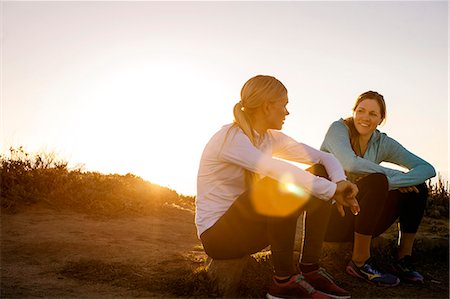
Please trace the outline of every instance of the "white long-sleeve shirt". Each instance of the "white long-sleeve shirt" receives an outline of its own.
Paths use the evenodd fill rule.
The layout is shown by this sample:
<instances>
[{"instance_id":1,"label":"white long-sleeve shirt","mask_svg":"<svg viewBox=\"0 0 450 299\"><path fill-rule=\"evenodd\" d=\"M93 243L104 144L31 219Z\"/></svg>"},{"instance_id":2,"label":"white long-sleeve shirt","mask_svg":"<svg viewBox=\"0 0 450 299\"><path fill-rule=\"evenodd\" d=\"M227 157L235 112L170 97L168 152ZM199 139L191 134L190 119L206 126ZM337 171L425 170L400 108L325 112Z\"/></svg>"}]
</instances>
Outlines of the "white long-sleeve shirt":
<instances>
[{"instance_id":1,"label":"white long-sleeve shirt","mask_svg":"<svg viewBox=\"0 0 450 299\"><path fill-rule=\"evenodd\" d=\"M223 127L210 139L203 152L200 163L197 181L196 214L196 223L199 236L216 222L229 208L237 197L246 191L245 176L246 169L263 177L267 176L281 182L288 182L299 186L307 193L323 200L328 200L332 198L336 190L336 182L346 179L344 171L337 159L333 155L315 149L307 145L300 143L278 131L270 130L261 137L257 135L258 143L256 148L239 127L230 124ZM322 164L325 168L331 181L315 176L292 164L276 158L307 164Z\"/></svg>"}]
</instances>

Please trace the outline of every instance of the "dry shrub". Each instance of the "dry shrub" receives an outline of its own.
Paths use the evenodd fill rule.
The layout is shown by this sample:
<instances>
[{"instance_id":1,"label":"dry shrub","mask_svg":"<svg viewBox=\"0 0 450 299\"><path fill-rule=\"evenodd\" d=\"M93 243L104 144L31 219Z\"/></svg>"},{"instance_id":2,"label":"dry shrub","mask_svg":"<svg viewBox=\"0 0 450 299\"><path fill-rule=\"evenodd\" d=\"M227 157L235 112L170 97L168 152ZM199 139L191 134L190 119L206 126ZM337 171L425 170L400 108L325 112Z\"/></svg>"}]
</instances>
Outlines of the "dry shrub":
<instances>
[{"instance_id":1,"label":"dry shrub","mask_svg":"<svg viewBox=\"0 0 450 299\"><path fill-rule=\"evenodd\" d=\"M434 218L447 218L448 220L449 214L449 198L450 200L449 186L448 182L445 182L440 174L438 174L438 179L436 183L432 184L431 181L428 181L429 195L427 204L427 208L424 215Z\"/></svg>"},{"instance_id":2,"label":"dry shrub","mask_svg":"<svg viewBox=\"0 0 450 299\"><path fill-rule=\"evenodd\" d=\"M25 152L23 147L11 148L9 157L0 156L1 191L1 202L2 212L8 212L12 213L20 211L23 207L37 203L43 203L55 208L62 208L84 213L102 216L123 216L148 214L161 207L174 205L185 210L194 211L194 198L180 195L174 191L148 182L132 174L123 175L113 174L106 175L96 172L84 172L79 169L71 170L67 168L68 163L57 159L55 154L42 153L31 155Z\"/></svg>"},{"instance_id":3,"label":"dry shrub","mask_svg":"<svg viewBox=\"0 0 450 299\"><path fill-rule=\"evenodd\" d=\"M84 213L107 216L147 214L151 213L163 206L169 206L184 210L194 211L194 197L178 195L175 191L148 182L132 174L123 175L111 174L107 175L96 172L84 172L80 169L68 170L68 162L58 159L56 153L39 153L32 155L27 153L23 148L10 148L10 156L0 156L1 192L0 196L2 211L15 213L25 206L37 203L45 203L57 208L65 208ZM435 218L449 218L449 191L448 182L444 182L440 174L436 183L427 182L430 192L425 216Z\"/></svg>"}]
</instances>

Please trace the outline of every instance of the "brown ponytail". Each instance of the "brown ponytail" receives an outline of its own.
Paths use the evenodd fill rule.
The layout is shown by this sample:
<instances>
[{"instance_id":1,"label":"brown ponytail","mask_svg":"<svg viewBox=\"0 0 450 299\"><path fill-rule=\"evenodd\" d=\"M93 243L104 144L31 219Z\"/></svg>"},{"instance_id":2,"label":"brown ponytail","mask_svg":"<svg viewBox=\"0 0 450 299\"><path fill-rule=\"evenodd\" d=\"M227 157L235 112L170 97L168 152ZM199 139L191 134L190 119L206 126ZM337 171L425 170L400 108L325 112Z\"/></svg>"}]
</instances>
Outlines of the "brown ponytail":
<instances>
[{"instance_id":1,"label":"brown ponytail","mask_svg":"<svg viewBox=\"0 0 450 299\"><path fill-rule=\"evenodd\" d=\"M356 155L363 157L359 141L359 134L354 124L354 119L353 117L349 117L344 120L344 122L348 128L349 130L349 137L351 145L352 148Z\"/></svg>"}]
</instances>

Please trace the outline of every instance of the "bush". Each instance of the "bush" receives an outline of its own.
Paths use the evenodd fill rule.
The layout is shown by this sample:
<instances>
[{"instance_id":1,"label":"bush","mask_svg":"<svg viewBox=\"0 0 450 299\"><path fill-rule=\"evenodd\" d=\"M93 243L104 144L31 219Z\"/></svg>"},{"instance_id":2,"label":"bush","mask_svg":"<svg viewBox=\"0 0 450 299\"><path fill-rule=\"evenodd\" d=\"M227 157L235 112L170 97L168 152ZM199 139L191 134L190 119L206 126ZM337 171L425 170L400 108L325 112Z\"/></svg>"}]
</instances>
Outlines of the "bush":
<instances>
[{"instance_id":1,"label":"bush","mask_svg":"<svg viewBox=\"0 0 450 299\"><path fill-rule=\"evenodd\" d=\"M95 172L84 172L80 169L68 170L68 162L58 159L56 153L38 153L30 156L22 147L17 148L10 148L10 156L0 156L0 196L2 212L16 212L22 207L37 203L46 203L54 207L67 208L72 210L91 214L108 215L120 215L143 214L151 213L163 205L168 205L191 211L194 210L194 197L178 195L175 191L148 182L139 177L132 174L123 175L113 174L106 175ZM429 193L428 204L424 215L434 218L449 218L449 189L448 182L444 182L440 174L436 183L427 182Z\"/></svg>"},{"instance_id":2,"label":"bush","mask_svg":"<svg viewBox=\"0 0 450 299\"><path fill-rule=\"evenodd\" d=\"M0 195L2 211L13 213L26 206L37 203L44 203L56 208L66 208L76 211L91 214L112 216L117 215L145 214L150 213L164 205L175 205L181 209L193 210L194 201L192 197L180 196L174 191L148 182L132 174L123 175L113 174L106 175L95 172L84 172L79 169L69 170L66 161L57 160L55 153L42 153L31 155L25 152L23 148L10 148L10 157L0 156L1 191Z\"/></svg>"},{"instance_id":3,"label":"bush","mask_svg":"<svg viewBox=\"0 0 450 299\"><path fill-rule=\"evenodd\" d=\"M18 204L27 205L43 200L45 200L45 196L55 183L54 181L58 179L67 172L67 162L56 160L56 155L51 153L47 154L37 154L32 156L25 152L22 147L16 148L10 148L10 157L0 156L1 192L1 205L2 209L11 210L15 210Z\"/></svg>"},{"instance_id":4,"label":"bush","mask_svg":"<svg viewBox=\"0 0 450 299\"><path fill-rule=\"evenodd\" d=\"M429 195L428 199L427 208L424 215L434 218L449 218L449 186L448 182L444 182L441 175L439 173L437 183L432 184L430 180L428 181L427 185L429 189Z\"/></svg>"}]
</instances>

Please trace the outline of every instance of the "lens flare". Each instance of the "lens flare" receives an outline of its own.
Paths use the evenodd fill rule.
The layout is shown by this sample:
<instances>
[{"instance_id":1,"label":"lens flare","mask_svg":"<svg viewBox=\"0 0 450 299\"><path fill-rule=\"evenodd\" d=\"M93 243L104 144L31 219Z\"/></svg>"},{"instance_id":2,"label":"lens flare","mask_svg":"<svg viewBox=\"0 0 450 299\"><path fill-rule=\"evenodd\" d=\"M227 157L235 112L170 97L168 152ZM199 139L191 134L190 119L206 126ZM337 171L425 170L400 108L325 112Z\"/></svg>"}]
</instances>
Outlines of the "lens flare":
<instances>
[{"instance_id":1,"label":"lens flare","mask_svg":"<svg viewBox=\"0 0 450 299\"><path fill-rule=\"evenodd\" d=\"M292 183L288 183L284 184L282 182L283 189L285 189L285 192L293 193L298 196L304 197L306 194L302 188L297 185L296 185Z\"/></svg>"},{"instance_id":2,"label":"lens flare","mask_svg":"<svg viewBox=\"0 0 450 299\"><path fill-rule=\"evenodd\" d=\"M294 181L290 175L286 175L279 181L277 181L266 177L257 183L256 184L251 195L251 198L254 210L263 215L275 217L285 217L293 214L303 207L309 201L309 195L305 192L303 188L294 183Z\"/></svg>"}]
</instances>

